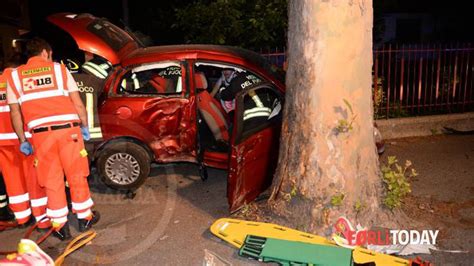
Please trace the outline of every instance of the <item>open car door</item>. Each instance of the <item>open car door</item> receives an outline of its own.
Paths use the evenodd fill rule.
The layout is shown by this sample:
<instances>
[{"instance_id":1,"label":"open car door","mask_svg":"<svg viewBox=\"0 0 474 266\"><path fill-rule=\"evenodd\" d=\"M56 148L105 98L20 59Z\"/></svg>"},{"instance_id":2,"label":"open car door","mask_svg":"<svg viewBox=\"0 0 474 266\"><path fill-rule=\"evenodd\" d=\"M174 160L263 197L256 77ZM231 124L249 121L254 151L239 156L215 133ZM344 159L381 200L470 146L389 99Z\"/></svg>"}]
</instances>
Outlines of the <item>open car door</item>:
<instances>
[{"instance_id":1,"label":"open car door","mask_svg":"<svg viewBox=\"0 0 474 266\"><path fill-rule=\"evenodd\" d=\"M279 148L279 141L281 129L281 124L283 100L282 94L270 84L264 83L248 87L239 93L236 98L236 104L233 133L231 141L231 153L229 167L227 193L230 211L234 212L247 203L252 201L261 193L270 186L277 164Z\"/></svg>"}]
</instances>

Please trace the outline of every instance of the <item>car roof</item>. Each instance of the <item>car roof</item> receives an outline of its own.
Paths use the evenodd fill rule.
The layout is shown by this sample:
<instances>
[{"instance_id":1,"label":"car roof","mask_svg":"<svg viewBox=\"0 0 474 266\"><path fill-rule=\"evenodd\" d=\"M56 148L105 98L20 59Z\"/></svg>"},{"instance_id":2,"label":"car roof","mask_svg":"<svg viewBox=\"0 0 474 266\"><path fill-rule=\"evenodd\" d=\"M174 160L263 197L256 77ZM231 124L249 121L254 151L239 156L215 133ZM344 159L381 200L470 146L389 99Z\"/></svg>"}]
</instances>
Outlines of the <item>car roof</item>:
<instances>
[{"instance_id":1,"label":"car roof","mask_svg":"<svg viewBox=\"0 0 474 266\"><path fill-rule=\"evenodd\" d=\"M183 45L176 45L154 46L137 49L129 54L122 61L122 66L126 66L145 63L154 62L158 60L186 60L184 59L213 60L224 61L230 63L254 68L250 70L259 70L271 75L280 82L279 87L284 87L284 76L280 76L272 70L272 66L270 64L264 57L257 53L249 50L237 47L220 45L198 44L185 44Z\"/></svg>"},{"instance_id":2,"label":"car roof","mask_svg":"<svg viewBox=\"0 0 474 266\"><path fill-rule=\"evenodd\" d=\"M126 63L131 63L134 61L143 61L139 59L149 58L150 62L154 60L152 57L169 54L178 55L178 58L195 59L200 58L197 53L208 56L203 57L222 56L229 56L243 59L257 65L261 65L267 63L263 57L257 53L252 51L236 47L218 45L196 44L185 44L183 45L175 45L155 46L138 49L129 54L124 61L124 65L129 65Z\"/></svg>"}]
</instances>

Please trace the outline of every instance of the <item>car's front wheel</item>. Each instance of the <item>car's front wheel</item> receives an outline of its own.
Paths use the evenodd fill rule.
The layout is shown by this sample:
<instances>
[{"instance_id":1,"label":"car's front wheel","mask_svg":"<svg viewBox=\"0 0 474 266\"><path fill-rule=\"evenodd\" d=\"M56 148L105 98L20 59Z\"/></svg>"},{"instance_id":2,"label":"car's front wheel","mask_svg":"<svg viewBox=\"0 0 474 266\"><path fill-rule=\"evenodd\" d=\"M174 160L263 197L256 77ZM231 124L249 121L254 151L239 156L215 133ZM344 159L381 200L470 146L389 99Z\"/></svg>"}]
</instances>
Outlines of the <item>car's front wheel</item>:
<instances>
[{"instance_id":1,"label":"car's front wheel","mask_svg":"<svg viewBox=\"0 0 474 266\"><path fill-rule=\"evenodd\" d=\"M119 190L130 190L135 189L142 185L150 173L150 168L151 158L147 151L141 146L132 142L123 141L110 144L103 149L97 159L97 169L100 176L106 185Z\"/></svg>"}]
</instances>

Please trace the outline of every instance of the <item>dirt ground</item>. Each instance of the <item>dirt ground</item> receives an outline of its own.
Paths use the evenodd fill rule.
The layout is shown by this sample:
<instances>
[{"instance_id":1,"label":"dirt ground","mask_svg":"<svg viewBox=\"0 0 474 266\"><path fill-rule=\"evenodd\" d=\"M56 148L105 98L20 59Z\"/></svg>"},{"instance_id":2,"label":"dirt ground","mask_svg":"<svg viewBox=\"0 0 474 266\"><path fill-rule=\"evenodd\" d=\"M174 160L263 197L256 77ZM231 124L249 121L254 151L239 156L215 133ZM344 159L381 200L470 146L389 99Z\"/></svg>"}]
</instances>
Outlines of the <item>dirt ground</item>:
<instances>
[{"instance_id":1,"label":"dirt ground","mask_svg":"<svg viewBox=\"0 0 474 266\"><path fill-rule=\"evenodd\" d=\"M203 265L205 256L219 258L233 265L253 265L257 262L238 257L236 249L215 237L209 232L209 227L216 219L228 216L226 196L226 175L225 171L210 170L208 181L202 182L199 177L197 167L191 164L177 164L165 166L154 166L150 177L139 191L134 199L127 199L97 182L92 182L96 207L102 214L102 219L96 227L98 237L89 245L68 257L65 265L103 264L126 265ZM422 223L421 229L440 229L438 248L445 250L460 250L470 252L454 254L443 252L436 252L432 255L423 257L439 265L474 265L474 135L468 136L439 136L393 140L389 141L382 161L389 155L396 155L400 161L411 160L419 175L412 183L412 194L406 201L404 209L408 216ZM12 249L25 230L8 230L0 233L0 249ZM50 237L40 246L55 259L66 244ZM75 221L72 217L70 226L75 227ZM78 232L73 229L73 236Z\"/></svg>"}]
</instances>

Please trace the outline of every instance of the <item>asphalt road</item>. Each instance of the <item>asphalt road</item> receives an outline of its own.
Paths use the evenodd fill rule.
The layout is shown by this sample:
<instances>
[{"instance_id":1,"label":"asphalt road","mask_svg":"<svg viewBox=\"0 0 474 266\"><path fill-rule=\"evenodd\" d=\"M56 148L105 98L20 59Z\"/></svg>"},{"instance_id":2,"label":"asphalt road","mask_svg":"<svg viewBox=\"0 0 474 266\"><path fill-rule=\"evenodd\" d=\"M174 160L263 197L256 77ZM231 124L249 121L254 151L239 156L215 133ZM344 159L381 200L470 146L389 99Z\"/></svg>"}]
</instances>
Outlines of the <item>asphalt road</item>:
<instances>
[{"instance_id":1,"label":"asphalt road","mask_svg":"<svg viewBox=\"0 0 474 266\"><path fill-rule=\"evenodd\" d=\"M202 265L206 258L235 265L253 265L257 262L241 258L237 255L237 250L212 235L209 230L210 225L219 218L228 216L226 196L226 175L225 171L210 170L208 181L202 182L199 177L197 167L191 164L176 164L165 166L154 166L150 177L139 191L134 199L127 199L97 182L92 181L93 194L97 209L101 212L102 218L96 229L99 235L92 243L66 259L66 265L103 264L126 265ZM432 203L431 208L436 210L435 203L444 202L469 201L474 199L474 136L470 136L440 136L390 141L383 159L388 155L396 155L401 160L410 159L421 176L412 181L413 199ZM441 265L474 265L474 258L472 252L474 248L474 227L473 206L460 210L460 217L454 215L449 224L437 224L435 217L428 218L436 222L429 226L438 226L443 230L440 237L443 248L462 250L471 250L471 253L456 254L438 253L428 257ZM11 230L0 233L0 249L12 249L24 231L18 230ZM66 244L50 237L41 247L55 259ZM415 201L411 208L416 208L420 201ZM72 217L71 221L73 228L76 224ZM78 233L73 229L73 236Z\"/></svg>"},{"instance_id":2,"label":"asphalt road","mask_svg":"<svg viewBox=\"0 0 474 266\"><path fill-rule=\"evenodd\" d=\"M202 265L206 254L208 258L231 263L235 265L252 265L256 263L239 257L236 250L212 235L209 230L210 225L219 218L228 216L226 193L226 172L218 170L210 169L208 181L203 182L198 175L198 168L192 164L174 164L166 166L154 166L150 177L138 191L134 199L126 199L123 194L119 194L93 181L91 183L96 209L100 211L102 218L96 229L98 236L91 244L67 258L67 265L102 264L127 265ZM0 233L1 249L14 249L16 241L25 232L20 230L11 230ZM40 246L55 259L66 244L50 237ZM70 216L73 236L78 234L75 229L76 221Z\"/></svg>"},{"instance_id":3,"label":"asphalt road","mask_svg":"<svg viewBox=\"0 0 474 266\"><path fill-rule=\"evenodd\" d=\"M417 229L424 229L439 230L438 243L439 251L434 251L432 255L421 255L437 265L474 265L474 135L437 135L437 136L402 139L389 141L386 152L381 160L383 162L387 155L396 155L401 164L410 159L419 175L410 181L412 193L405 201L403 209L408 216L422 224ZM449 251L458 251L459 253L447 252Z\"/></svg>"}]
</instances>

